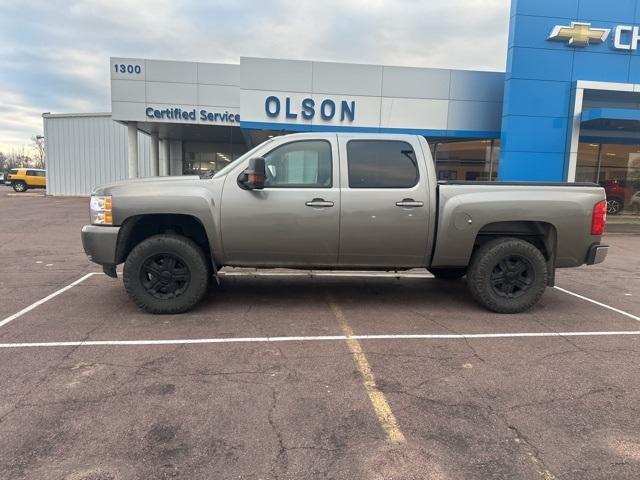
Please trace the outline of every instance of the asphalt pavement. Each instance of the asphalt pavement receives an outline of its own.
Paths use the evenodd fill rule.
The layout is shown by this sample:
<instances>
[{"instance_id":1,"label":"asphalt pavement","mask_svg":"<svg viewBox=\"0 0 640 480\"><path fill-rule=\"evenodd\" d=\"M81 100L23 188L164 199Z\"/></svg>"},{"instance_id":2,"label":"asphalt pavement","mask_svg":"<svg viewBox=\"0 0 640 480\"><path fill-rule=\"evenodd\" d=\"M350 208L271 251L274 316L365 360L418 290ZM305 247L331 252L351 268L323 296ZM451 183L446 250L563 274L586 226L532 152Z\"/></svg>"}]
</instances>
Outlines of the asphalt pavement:
<instances>
[{"instance_id":1,"label":"asphalt pavement","mask_svg":"<svg viewBox=\"0 0 640 480\"><path fill-rule=\"evenodd\" d=\"M158 317L140 312L126 296L121 281L104 276L83 254L79 231L88 218L88 199L8 195L9 189L0 192L1 245L0 316L0 478L85 480L182 478L201 479L637 479L640 468L640 235L608 234L604 240L612 246L605 264L557 272L557 289L548 289L539 305L523 315L497 315L482 309L469 298L464 281L442 282L419 273L412 277L290 274L286 272L229 271L192 313Z\"/></svg>"}]
</instances>

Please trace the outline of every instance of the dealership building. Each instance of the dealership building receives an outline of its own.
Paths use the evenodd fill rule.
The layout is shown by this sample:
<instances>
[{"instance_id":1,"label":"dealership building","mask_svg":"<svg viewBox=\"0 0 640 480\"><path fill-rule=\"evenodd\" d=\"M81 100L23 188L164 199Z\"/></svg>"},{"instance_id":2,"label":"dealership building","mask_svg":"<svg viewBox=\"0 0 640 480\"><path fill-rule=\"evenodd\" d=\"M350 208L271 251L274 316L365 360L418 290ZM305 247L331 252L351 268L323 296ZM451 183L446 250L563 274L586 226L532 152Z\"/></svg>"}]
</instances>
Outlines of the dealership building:
<instances>
[{"instance_id":1,"label":"dealership building","mask_svg":"<svg viewBox=\"0 0 640 480\"><path fill-rule=\"evenodd\" d=\"M96 185L127 177L198 174L215 171L271 136L303 131L334 132L403 133L422 135L430 142L439 180L569 181L591 181L608 185L608 196L619 195L622 206L627 207L640 182L640 0L599 1L595 0L512 0L506 72L490 72L241 57L238 64L201 63L130 58L110 58L111 112L95 114L43 114L48 160L48 193L55 195L85 195Z\"/></svg>"}]
</instances>

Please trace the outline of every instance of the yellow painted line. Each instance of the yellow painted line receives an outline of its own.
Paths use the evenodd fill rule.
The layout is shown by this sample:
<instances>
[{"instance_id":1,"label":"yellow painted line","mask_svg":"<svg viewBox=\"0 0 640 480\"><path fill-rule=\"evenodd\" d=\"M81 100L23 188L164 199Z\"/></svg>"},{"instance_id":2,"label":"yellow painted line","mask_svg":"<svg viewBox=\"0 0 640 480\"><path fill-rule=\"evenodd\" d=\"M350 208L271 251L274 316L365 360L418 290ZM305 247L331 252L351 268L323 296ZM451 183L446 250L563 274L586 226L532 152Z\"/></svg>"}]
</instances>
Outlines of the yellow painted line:
<instances>
[{"instance_id":1,"label":"yellow painted line","mask_svg":"<svg viewBox=\"0 0 640 480\"><path fill-rule=\"evenodd\" d=\"M391 443L400 444L406 443L406 439L400 429L397 421L382 391L378 390L372 370L359 342L354 336L354 333L347 321L343 311L329 295L329 305L334 315L338 321L341 329L346 338L346 342L355 362L359 372L362 376L365 388L379 422L386 434L388 439Z\"/></svg>"}]
</instances>

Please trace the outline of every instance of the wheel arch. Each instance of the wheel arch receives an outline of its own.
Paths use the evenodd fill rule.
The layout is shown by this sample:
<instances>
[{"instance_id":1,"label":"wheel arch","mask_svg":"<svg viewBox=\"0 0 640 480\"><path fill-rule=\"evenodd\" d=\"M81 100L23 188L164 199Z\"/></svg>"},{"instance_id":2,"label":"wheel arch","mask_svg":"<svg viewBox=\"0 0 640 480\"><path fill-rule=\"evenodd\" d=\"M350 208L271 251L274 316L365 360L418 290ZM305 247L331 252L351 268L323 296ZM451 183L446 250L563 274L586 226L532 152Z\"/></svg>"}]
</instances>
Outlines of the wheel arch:
<instances>
[{"instance_id":1,"label":"wheel arch","mask_svg":"<svg viewBox=\"0 0 640 480\"><path fill-rule=\"evenodd\" d=\"M541 221L522 220L524 221L506 221L494 222L487 224L480 229L476 235L471 253L471 258L476 251L486 243L496 238L503 238L507 237L520 239L529 243L538 248L546 260L548 275L548 285L553 287L555 280L555 262L557 247L557 229L552 223Z\"/></svg>"},{"instance_id":2,"label":"wheel arch","mask_svg":"<svg viewBox=\"0 0 640 480\"><path fill-rule=\"evenodd\" d=\"M116 264L123 263L133 248L146 239L158 234L167 233L175 233L191 239L201 248L207 258L212 262L213 256L210 240L205 227L201 220L194 215L170 213L149 213L129 217L121 224L116 247Z\"/></svg>"}]
</instances>

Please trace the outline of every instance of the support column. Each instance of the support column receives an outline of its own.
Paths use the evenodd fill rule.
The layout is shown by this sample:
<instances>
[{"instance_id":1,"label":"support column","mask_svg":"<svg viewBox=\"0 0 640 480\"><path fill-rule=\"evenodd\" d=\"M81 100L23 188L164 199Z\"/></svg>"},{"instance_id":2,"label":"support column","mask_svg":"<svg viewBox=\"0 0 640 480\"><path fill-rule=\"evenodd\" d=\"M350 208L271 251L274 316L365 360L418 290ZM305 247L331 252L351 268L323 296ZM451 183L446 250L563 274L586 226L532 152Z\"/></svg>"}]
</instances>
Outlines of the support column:
<instances>
[{"instance_id":1,"label":"support column","mask_svg":"<svg viewBox=\"0 0 640 480\"><path fill-rule=\"evenodd\" d=\"M159 176L159 168L160 164L159 155L159 136L157 132L151 132L151 147L150 151L151 155L151 163L150 174L153 178Z\"/></svg>"},{"instance_id":2,"label":"support column","mask_svg":"<svg viewBox=\"0 0 640 480\"><path fill-rule=\"evenodd\" d=\"M128 178L136 178L139 176L138 161L138 135L137 122L128 122Z\"/></svg>"},{"instance_id":3,"label":"support column","mask_svg":"<svg viewBox=\"0 0 640 480\"><path fill-rule=\"evenodd\" d=\"M164 176L169 176L171 171L170 168L170 143L169 139L162 139L162 148L163 154L161 174Z\"/></svg>"}]
</instances>

